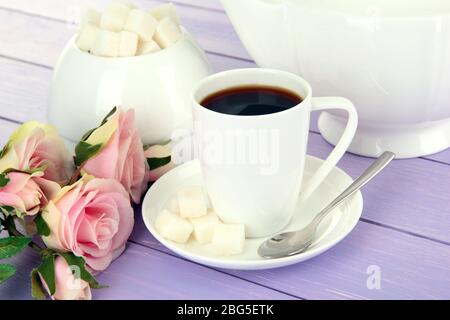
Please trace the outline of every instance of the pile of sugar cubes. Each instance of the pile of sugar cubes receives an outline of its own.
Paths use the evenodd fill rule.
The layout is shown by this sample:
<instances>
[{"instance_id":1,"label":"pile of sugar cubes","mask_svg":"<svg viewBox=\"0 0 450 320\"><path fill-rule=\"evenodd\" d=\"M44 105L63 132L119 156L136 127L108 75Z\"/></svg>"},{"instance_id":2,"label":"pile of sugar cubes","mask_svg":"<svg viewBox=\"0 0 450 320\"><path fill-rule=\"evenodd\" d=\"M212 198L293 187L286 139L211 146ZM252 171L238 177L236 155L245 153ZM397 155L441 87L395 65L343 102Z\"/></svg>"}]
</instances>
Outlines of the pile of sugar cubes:
<instances>
[{"instance_id":1,"label":"pile of sugar cubes","mask_svg":"<svg viewBox=\"0 0 450 320\"><path fill-rule=\"evenodd\" d=\"M221 222L213 210L208 209L206 197L204 191L201 187L187 187L178 191L176 199L172 200L168 209L163 210L157 218L155 226L160 235L169 240L179 243L186 243L192 237L194 240L203 245L209 244L216 255L224 256L235 255L242 253L244 248L245 240L245 227L241 224L226 224Z\"/></svg>"},{"instance_id":2,"label":"pile of sugar cubes","mask_svg":"<svg viewBox=\"0 0 450 320\"><path fill-rule=\"evenodd\" d=\"M115 3L108 6L105 11L101 13L94 9L88 9L82 18L76 42L78 48L82 50L97 56L108 57L128 57L156 52L168 47L177 42L182 34L180 27L180 20L177 14L175 7L172 3L163 4L148 11L138 9L132 4Z\"/></svg>"}]
</instances>

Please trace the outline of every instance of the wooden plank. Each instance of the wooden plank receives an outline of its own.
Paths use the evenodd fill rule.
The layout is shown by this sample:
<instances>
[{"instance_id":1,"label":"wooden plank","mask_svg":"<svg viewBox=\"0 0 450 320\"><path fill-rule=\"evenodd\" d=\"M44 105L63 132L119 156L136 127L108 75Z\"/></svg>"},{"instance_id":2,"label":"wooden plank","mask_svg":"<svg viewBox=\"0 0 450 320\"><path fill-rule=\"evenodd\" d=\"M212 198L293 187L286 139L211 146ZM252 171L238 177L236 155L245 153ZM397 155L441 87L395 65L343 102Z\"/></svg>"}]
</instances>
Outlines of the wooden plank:
<instances>
[{"instance_id":1,"label":"wooden plank","mask_svg":"<svg viewBox=\"0 0 450 320\"><path fill-rule=\"evenodd\" d=\"M422 158L429 159L435 161L442 162L440 163L450 164L450 147L449 149L442 151L442 152L431 155L425 156Z\"/></svg>"},{"instance_id":2,"label":"wooden plank","mask_svg":"<svg viewBox=\"0 0 450 320\"><path fill-rule=\"evenodd\" d=\"M130 243L124 253L104 272L97 277L98 281L110 287L92 291L94 299L187 299L295 299L293 297L223 273L195 264L171 256L142 246ZM17 266L18 271L14 278L1 285L0 300L31 299L30 278L30 271L40 263L38 255L29 248L18 256L6 261Z\"/></svg>"},{"instance_id":3,"label":"wooden plank","mask_svg":"<svg viewBox=\"0 0 450 320\"><path fill-rule=\"evenodd\" d=\"M222 11L224 10L222 5L220 1L218 0L193 0L195 1L189 0L174 0L176 1L171 1L177 4L192 5L204 8L212 9Z\"/></svg>"},{"instance_id":4,"label":"wooden plank","mask_svg":"<svg viewBox=\"0 0 450 320\"><path fill-rule=\"evenodd\" d=\"M450 299L450 246L360 221L354 231L338 245L327 252L313 259L296 265L272 270L256 271L238 271L222 270L225 272L275 289L284 292L307 299ZM133 240L150 247L170 253L169 251L153 238L142 223L137 223L132 236ZM381 289L369 289L367 283L371 266L378 269L381 273Z\"/></svg>"},{"instance_id":5,"label":"wooden plank","mask_svg":"<svg viewBox=\"0 0 450 320\"><path fill-rule=\"evenodd\" d=\"M24 121L34 119L43 122L46 118L46 110L52 72L51 70L3 58L0 57L0 92L1 97L0 110L0 117L3 117L23 122Z\"/></svg>"},{"instance_id":6,"label":"wooden plank","mask_svg":"<svg viewBox=\"0 0 450 320\"><path fill-rule=\"evenodd\" d=\"M75 18L73 14L78 12L79 8L84 9L90 6L101 9L114 1L106 0L66 0L62 1L54 0L42 0L38 1L22 0L0 0L0 7L3 7L48 17L55 19L62 19L71 21ZM172 1L158 0L134 0L133 3L144 9L153 7L162 3L170 2L174 3L177 7L184 6L206 10L223 11L223 7L219 0L176 0Z\"/></svg>"},{"instance_id":7,"label":"wooden plank","mask_svg":"<svg viewBox=\"0 0 450 320\"><path fill-rule=\"evenodd\" d=\"M0 9L0 21L4 22L0 26L0 54L18 58L50 66L54 65L58 56L65 44L75 32L75 26L64 21L74 19L83 9L88 0L81 1L73 0L63 2L59 0L48 0L36 2L31 2L22 0L6 3L6 0L0 0L0 6L7 6L15 9L20 8L20 12ZM205 50L232 56L249 59L249 57L225 14L221 12L201 10L196 8L182 6L179 10L184 25ZM37 16L32 18L21 11L33 13L32 9L26 8L48 8L55 12L50 15L57 15L61 20L50 20ZM146 1L148 8L156 1ZM110 0L100 0L108 3ZM16 5L22 3L20 7Z\"/></svg>"}]
</instances>

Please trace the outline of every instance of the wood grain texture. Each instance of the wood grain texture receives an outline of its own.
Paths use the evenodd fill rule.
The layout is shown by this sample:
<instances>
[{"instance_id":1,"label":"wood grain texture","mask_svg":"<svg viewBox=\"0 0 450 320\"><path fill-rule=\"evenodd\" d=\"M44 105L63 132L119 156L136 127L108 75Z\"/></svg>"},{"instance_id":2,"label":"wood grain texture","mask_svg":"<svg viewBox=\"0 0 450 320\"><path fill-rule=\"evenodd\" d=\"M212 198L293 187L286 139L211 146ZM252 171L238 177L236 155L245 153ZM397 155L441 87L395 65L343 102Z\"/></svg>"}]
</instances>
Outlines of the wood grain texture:
<instances>
[{"instance_id":1,"label":"wood grain texture","mask_svg":"<svg viewBox=\"0 0 450 320\"><path fill-rule=\"evenodd\" d=\"M308 299L450 299L450 246L388 229L361 221L347 238L333 248L318 257L296 265L277 269L260 271L236 271L224 270L224 272L265 285L290 294ZM152 248L167 252L170 252L150 235L142 223L137 223L132 236L133 240ZM369 289L366 282L370 275L366 272L370 266L377 266L381 272L381 286L380 290Z\"/></svg>"},{"instance_id":2,"label":"wood grain texture","mask_svg":"<svg viewBox=\"0 0 450 320\"><path fill-rule=\"evenodd\" d=\"M126 250L107 270L97 277L100 283L110 287L92 291L94 299L227 299L295 299L295 297L278 292L218 271L194 264L130 242ZM40 261L38 255L30 249L27 249L19 255L6 261L18 267L17 275L0 286L0 300L25 299L31 299L30 271L39 265Z\"/></svg>"},{"instance_id":3,"label":"wood grain texture","mask_svg":"<svg viewBox=\"0 0 450 320\"><path fill-rule=\"evenodd\" d=\"M21 122L34 119L40 121L46 121L46 111L52 72L51 70L7 59L0 57L0 82L1 86L0 91L1 100L0 107L0 117L6 118Z\"/></svg>"},{"instance_id":4,"label":"wood grain texture","mask_svg":"<svg viewBox=\"0 0 450 320\"><path fill-rule=\"evenodd\" d=\"M72 21L77 17L73 15L87 7L94 7L99 9L103 8L113 1L107 0L53 0L38 1L20 0L0 0L0 7L4 7L16 10L27 12L37 15L49 17L55 19ZM206 10L220 11L224 11L222 6L219 0L176 0L172 1L158 0L136 0L134 1L128 1L134 3L144 9L153 7L163 3L170 2L174 3L178 7L184 7L183 6Z\"/></svg>"}]
</instances>

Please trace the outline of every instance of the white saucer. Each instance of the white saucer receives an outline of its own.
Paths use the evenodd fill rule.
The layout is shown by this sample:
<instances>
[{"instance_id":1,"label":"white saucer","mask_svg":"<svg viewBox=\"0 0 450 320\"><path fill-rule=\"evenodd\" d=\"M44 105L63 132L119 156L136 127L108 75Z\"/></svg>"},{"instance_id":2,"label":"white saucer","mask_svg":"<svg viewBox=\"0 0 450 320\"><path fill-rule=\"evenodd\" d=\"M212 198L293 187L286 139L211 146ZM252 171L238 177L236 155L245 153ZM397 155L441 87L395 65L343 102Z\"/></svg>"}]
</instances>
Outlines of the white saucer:
<instances>
[{"instance_id":1,"label":"white saucer","mask_svg":"<svg viewBox=\"0 0 450 320\"><path fill-rule=\"evenodd\" d=\"M244 253L229 257L221 257L215 256L208 250L208 246L200 245L192 239L186 244L180 244L164 239L159 235L154 226L157 215L163 208L167 208L170 201L175 195L179 188L194 185L200 186L203 184L201 175L200 166L198 160L193 160L174 169L162 177L150 188L145 197L142 208L143 219L147 228L153 236L165 246L179 255L195 262L214 267L230 269L251 270L277 268L305 261L322 253L335 245L351 232L361 216L363 205L363 200L360 191L356 194L322 222L318 229L316 241L306 252L294 256L276 259L262 259L257 254L257 249L262 242L269 238L246 239ZM336 167L306 203L298 205L297 209L298 213L284 231L289 231L301 228L306 224L326 205L350 184L354 181L344 172ZM317 170L323 160L308 156L305 169L305 181Z\"/></svg>"}]
</instances>

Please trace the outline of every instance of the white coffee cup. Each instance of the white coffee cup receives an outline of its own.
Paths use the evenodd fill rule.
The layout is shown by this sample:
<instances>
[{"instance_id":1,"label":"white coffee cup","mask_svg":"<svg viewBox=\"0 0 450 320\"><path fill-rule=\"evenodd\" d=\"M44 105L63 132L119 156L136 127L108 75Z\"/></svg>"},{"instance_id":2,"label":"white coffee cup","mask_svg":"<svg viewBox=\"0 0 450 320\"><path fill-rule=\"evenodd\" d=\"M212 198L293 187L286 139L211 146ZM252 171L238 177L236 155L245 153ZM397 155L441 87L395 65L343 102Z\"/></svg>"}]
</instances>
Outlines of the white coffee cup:
<instances>
[{"instance_id":1,"label":"white coffee cup","mask_svg":"<svg viewBox=\"0 0 450 320\"><path fill-rule=\"evenodd\" d=\"M297 201L305 201L326 177L345 153L354 136L358 122L356 109L350 101L341 97L313 98L310 85L301 77L287 72L268 69L252 68L226 71L205 78L196 85L193 94L194 137L206 188L214 209L224 223L236 223L245 224L247 237L259 237L271 235L282 230L292 219ZM249 85L254 86L267 86L284 89L301 96L303 100L300 104L280 112L251 116L233 115L216 112L199 105L203 99L221 90ZM339 109L348 112L348 121L344 132L339 142L328 157L300 193L306 155L311 111L319 111L329 109Z\"/></svg>"}]
</instances>

